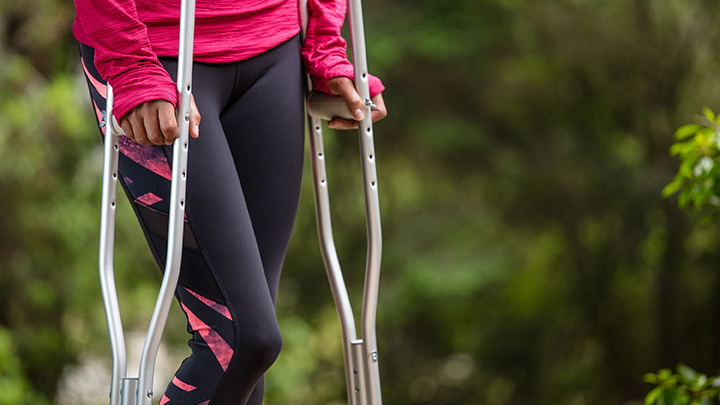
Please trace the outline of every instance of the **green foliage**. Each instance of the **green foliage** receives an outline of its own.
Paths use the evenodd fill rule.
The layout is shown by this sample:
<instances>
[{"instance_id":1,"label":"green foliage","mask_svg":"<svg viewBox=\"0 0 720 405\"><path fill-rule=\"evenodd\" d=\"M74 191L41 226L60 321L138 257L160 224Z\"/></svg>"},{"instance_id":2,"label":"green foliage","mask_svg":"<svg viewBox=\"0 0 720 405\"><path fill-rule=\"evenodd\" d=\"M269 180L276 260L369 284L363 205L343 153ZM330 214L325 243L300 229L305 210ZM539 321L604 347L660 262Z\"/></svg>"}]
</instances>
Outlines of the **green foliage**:
<instances>
[{"instance_id":1,"label":"green foliage","mask_svg":"<svg viewBox=\"0 0 720 405\"><path fill-rule=\"evenodd\" d=\"M676 131L675 138L679 141L671 146L670 151L671 156L678 156L681 161L679 170L673 181L663 189L663 196L669 196L680 191L678 200L680 208L684 208L691 203L696 209L709 205L720 207L720 118L716 117L712 110L705 108L704 113L705 124L692 124L683 126Z\"/></svg>"},{"instance_id":2,"label":"green foliage","mask_svg":"<svg viewBox=\"0 0 720 405\"><path fill-rule=\"evenodd\" d=\"M670 369L662 369L656 374L649 373L644 376L644 381L656 385L645 397L645 405L714 405L719 403L720 385L720 377L716 376L712 377L708 377L704 374L700 373L685 365L681 364L677 366L677 373L674 375Z\"/></svg>"},{"instance_id":3,"label":"green foliage","mask_svg":"<svg viewBox=\"0 0 720 405\"><path fill-rule=\"evenodd\" d=\"M718 317L720 229L705 226L657 195L678 170L667 136L694 111L720 104L719 3L672 0L454 0L364 0L370 70L384 80L389 116L375 128L384 242L378 333L384 401L393 404L465 404L610 405L639 402L647 392L636 377L660 364L692 363L699 371L720 369L720 330L706 320ZM0 0L0 331L0 381L14 388L0 391L15 403L100 404L108 394L104 382L94 384L100 400L83 399L81 390L58 400L74 370L108 369L109 349L97 278L100 144L71 32L72 2L57 0ZM266 380L266 404L336 404L346 402L339 330L317 245L311 182L306 171L295 231L287 256L277 307L286 346ZM341 261L356 307L360 303L366 244L356 136L327 131L325 148L336 238ZM130 208L122 198L118 212L116 272L127 332L145 329L158 285L159 274ZM678 149L687 148L690 175L700 162L701 177L682 177L675 192L691 191L685 206L713 206L713 194L691 194L715 174L717 147L710 139L718 118L709 113L701 125L681 130ZM185 318L176 308L165 332L170 353L187 354ZM709 173L700 161L704 156L714 160ZM164 364L172 370L180 359Z\"/></svg>"},{"instance_id":4,"label":"green foliage","mask_svg":"<svg viewBox=\"0 0 720 405\"><path fill-rule=\"evenodd\" d=\"M23 372L21 362L17 354L17 349L14 343L12 335L6 329L0 328L0 405L29 405L33 404L42 405L48 403L40 396L34 393Z\"/></svg>"}]
</instances>

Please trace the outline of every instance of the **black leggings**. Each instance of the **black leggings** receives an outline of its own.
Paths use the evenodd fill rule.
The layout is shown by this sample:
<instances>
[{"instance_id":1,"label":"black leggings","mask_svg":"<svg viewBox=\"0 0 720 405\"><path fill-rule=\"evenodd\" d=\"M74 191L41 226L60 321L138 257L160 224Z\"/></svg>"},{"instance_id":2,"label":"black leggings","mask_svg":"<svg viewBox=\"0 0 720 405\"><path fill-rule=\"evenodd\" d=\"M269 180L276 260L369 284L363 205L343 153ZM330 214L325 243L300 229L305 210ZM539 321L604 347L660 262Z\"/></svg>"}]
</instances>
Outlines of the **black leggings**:
<instances>
[{"instance_id":1,"label":"black leggings","mask_svg":"<svg viewBox=\"0 0 720 405\"><path fill-rule=\"evenodd\" d=\"M190 139L189 152L185 233L182 265L176 295L187 317L192 353L181 365L159 404L214 405L262 404L262 376L279 354L282 342L275 314L275 302L281 270L297 209L301 179L304 131L302 68L297 37L246 61L223 64L194 63L193 72L194 97L202 118L198 139ZM123 186L132 204L156 260L163 269L166 254L171 148L163 146L141 146L121 136L119 168ZM80 44L81 54L100 128L104 132L106 85L94 67L94 48ZM162 64L175 81L177 60L161 57Z\"/></svg>"}]
</instances>

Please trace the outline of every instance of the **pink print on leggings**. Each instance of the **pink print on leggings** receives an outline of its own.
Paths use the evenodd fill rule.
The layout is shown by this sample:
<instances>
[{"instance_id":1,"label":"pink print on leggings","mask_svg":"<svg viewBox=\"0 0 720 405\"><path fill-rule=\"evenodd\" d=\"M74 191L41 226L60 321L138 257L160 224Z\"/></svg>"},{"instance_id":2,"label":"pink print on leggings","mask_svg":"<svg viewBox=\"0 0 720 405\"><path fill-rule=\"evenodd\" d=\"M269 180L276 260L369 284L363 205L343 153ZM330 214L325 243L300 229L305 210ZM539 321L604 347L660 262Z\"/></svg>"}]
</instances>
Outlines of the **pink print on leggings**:
<instances>
[{"instance_id":1,"label":"pink print on leggings","mask_svg":"<svg viewBox=\"0 0 720 405\"><path fill-rule=\"evenodd\" d=\"M162 148L150 146L144 146L134 142L124 135L119 138L120 144L120 152L138 164L167 179L172 180L172 173L171 168L163 151Z\"/></svg>"},{"instance_id":2,"label":"pink print on leggings","mask_svg":"<svg viewBox=\"0 0 720 405\"><path fill-rule=\"evenodd\" d=\"M199 300L225 317L232 322L232 317L229 310L226 306L222 305L200 295L184 287L183 288L194 296Z\"/></svg>"},{"instance_id":3,"label":"pink print on leggings","mask_svg":"<svg viewBox=\"0 0 720 405\"><path fill-rule=\"evenodd\" d=\"M182 303L182 308L186 313L190 324L193 330L198 332L211 349L221 366L223 371L227 371L228 366L234 352L232 348L225 342L219 334L207 325L195 315Z\"/></svg>"}]
</instances>

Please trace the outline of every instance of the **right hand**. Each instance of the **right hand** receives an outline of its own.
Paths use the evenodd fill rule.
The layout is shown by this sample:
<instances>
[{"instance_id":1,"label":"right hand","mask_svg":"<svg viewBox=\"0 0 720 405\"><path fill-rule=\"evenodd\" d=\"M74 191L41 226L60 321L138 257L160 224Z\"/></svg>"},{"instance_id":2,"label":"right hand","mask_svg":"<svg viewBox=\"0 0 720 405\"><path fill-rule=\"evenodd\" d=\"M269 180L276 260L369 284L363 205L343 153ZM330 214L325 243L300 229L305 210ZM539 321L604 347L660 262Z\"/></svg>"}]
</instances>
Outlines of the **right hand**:
<instances>
[{"instance_id":1,"label":"right hand","mask_svg":"<svg viewBox=\"0 0 720 405\"><path fill-rule=\"evenodd\" d=\"M355 121L339 118L334 118L328 122L328 127L336 129L358 129L358 121L362 120L364 115L362 99L358 93L352 80L346 77L340 76L328 79L328 90L334 95L342 97L346 104L349 111L353 112L353 116L355 117ZM372 102L378 107L370 112L373 123L386 117L387 112L381 92L372 98Z\"/></svg>"},{"instance_id":2,"label":"right hand","mask_svg":"<svg viewBox=\"0 0 720 405\"><path fill-rule=\"evenodd\" d=\"M172 144L179 134L174 108L172 104L165 100L152 100L141 104L135 107L121 119L120 125L127 136L132 140L141 145L168 145ZM193 97L191 101L190 124L190 136L197 139L199 135L199 125L201 118Z\"/></svg>"}]
</instances>

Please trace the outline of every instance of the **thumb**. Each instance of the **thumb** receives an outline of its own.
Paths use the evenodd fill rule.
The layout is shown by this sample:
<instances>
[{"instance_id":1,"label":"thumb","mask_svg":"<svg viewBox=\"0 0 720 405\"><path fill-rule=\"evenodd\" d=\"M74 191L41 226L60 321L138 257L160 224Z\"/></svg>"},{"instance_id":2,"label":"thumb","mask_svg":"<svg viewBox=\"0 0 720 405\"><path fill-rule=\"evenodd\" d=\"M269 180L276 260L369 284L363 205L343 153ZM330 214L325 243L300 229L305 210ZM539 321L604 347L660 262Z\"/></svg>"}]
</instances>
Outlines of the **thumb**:
<instances>
[{"instance_id":1,"label":"thumb","mask_svg":"<svg viewBox=\"0 0 720 405\"><path fill-rule=\"evenodd\" d=\"M352 80L346 77L338 77L328 80L328 88L332 94L341 96L345 102L349 110L356 121L361 121L364 117L364 113L362 101L360 96L356 90Z\"/></svg>"}]
</instances>

